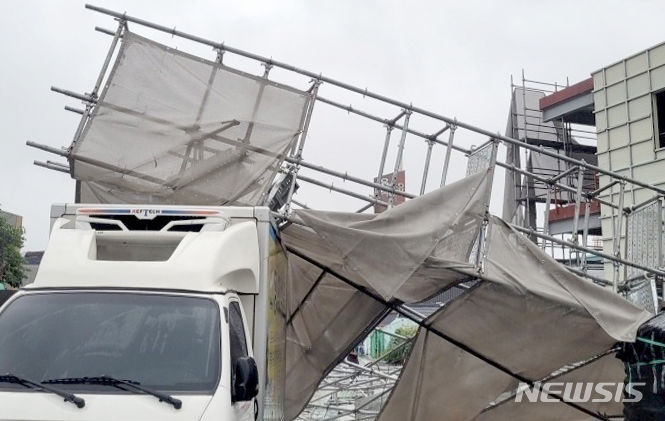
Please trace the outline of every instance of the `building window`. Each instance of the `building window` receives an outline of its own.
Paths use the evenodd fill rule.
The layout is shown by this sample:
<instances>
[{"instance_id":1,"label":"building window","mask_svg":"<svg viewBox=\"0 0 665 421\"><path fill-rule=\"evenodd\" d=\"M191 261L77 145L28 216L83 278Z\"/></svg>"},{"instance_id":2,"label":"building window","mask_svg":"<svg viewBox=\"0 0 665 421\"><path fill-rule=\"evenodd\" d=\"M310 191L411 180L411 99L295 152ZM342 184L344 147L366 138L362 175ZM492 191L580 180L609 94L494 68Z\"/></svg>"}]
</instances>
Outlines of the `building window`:
<instances>
[{"instance_id":1,"label":"building window","mask_svg":"<svg viewBox=\"0 0 665 421\"><path fill-rule=\"evenodd\" d=\"M665 91L654 94L653 102L655 118L655 129L656 137L655 135L656 146L659 148L665 148Z\"/></svg>"}]
</instances>

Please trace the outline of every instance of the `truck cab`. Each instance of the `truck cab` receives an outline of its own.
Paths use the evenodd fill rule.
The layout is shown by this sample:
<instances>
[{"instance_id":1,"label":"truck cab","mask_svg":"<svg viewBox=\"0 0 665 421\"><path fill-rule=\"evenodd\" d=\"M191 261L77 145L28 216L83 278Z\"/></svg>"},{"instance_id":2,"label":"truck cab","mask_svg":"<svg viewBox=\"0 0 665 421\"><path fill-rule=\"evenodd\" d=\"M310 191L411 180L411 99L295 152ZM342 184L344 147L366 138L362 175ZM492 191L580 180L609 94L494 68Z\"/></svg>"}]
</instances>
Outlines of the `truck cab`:
<instances>
[{"instance_id":1,"label":"truck cab","mask_svg":"<svg viewBox=\"0 0 665 421\"><path fill-rule=\"evenodd\" d=\"M96 205L54 205L50 240L34 283L18 291L0 309L0 419L43 420L226 420L283 419L285 360L285 327L283 305L286 260L266 207L223 207Z\"/></svg>"}]
</instances>

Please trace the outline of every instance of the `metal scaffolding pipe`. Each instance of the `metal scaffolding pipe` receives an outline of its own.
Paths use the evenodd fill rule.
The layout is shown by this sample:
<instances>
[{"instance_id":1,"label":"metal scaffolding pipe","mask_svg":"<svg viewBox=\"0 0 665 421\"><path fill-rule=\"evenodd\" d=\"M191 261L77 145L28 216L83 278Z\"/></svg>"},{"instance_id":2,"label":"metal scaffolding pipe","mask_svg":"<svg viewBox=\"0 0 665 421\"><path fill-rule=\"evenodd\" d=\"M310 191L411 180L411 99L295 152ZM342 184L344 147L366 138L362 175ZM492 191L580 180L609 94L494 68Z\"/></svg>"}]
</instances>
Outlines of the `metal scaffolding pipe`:
<instances>
[{"instance_id":1,"label":"metal scaffolding pipe","mask_svg":"<svg viewBox=\"0 0 665 421\"><path fill-rule=\"evenodd\" d=\"M496 165L508 170L524 175L532 177L533 179L549 185L555 186L572 193L576 193L576 189L570 186L565 185L557 182L554 183L550 182L550 179L542 177L527 171L511 165L497 161ZM594 198L590 193L586 193L582 196L598 201L598 202L613 208L618 208L618 206L613 203L599 198Z\"/></svg>"},{"instance_id":2,"label":"metal scaffolding pipe","mask_svg":"<svg viewBox=\"0 0 665 421\"><path fill-rule=\"evenodd\" d=\"M317 100L350 113L355 114L397 129L403 130L404 126L398 124L390 120L376 116L364 111L359 110L350 105L347 106L329 99L319 96ZM414 129L408 128L407 133L433 142L444 146L448 146L446 142L437 139L438 136L448 130L451 126L447 123L446 126L433 134L429 135ZM466 154L470 151L463 148L454 146L453 149Z\"/></svg>"},{"instance_id":3,"label":"metal scaffolding pipe","mask_svg":"<svg viewBox=\"0 0 665 421\"><path fill-rule=\"evenodd\" d=\"M27 141L25 145L38 149L64 157L69 157L69 153L65 150L34 142L30 141Z\"/></svg>"},{"instance_id":4,"label":"metal scaffolding pipe","mask_svg":"<svg viewBox=\"0 0 665 421\"><path fill-rule=\"evenodd\" d=\"M87 103L94 103L97 101L91 96L77 93L73 91L56 87L55 86L51 86L50 90L54 92L62 94L73 98L78 99Z\"/></svg>"},{"instance_id":5,"label":"metal scaffolding pipe","mask_svg":"<svg viewBox=\"0 0 665 421\"><path fill-rule=\"evenodd\" d=\"M555 243L566 246L570 248L587 252L606 259L616 263L622 264L640 269L660 277L665 276L665 272L660 270L649 268L640 264L631 262L621 258L617 257L592 249L574 244L574 243L547 235L539 233L531 229L512 224L509 225L518 231L519 231L529 235L548 240Z\"/></svg>"},{"instance_id":6,"label":"metal scaffolding pipe","mask_svg":"<svg viewBox=\"0 0 665 421\"><path fill-rule=\"evenodd\" d=\"M299 201L295 199L291 199L291 202L304 209L310 209L309 206L304 203L300 202Z\"/></svg>"},{"instance_id":7,"label":"metal scaffolding pipe","mask_svg":"<svg viewBox=\"0 0 665 421\"><path fill-rule=\"evenodd\" d=\"M572 173L577 170L578 170L578 167L577 166L573 166L568 169L551 178L550 180L553 182L555 182L568 175Z\"/></svg>"},{"instance_id":8,"label":"metal scaffolding pipe","mask_svg":"<svg viewBox=\"0 0 665 421\"><path fill-rule=\"evenodd\" d=\"M442 175L440 184L440 188L444 186L446 182L450 159L452 149L453 149L454 134L457 126L453 125L448 127L450 127L449 137L445 155L443 168L442 171ZM472 151L468 151L467 154L468 154Z\"/></svg>"},{"instance_id":9,"label":"metal scaffolding pipe","mask_svg":"<svg viewBox=\"0 0 665 421\"><path fill-rule=\"evenodd\" d=\"M405 116L404 125L398 146L398 150L393 171L391 176L390 187L395 188L395 184L397 177L400 166L401 168L402 162L403 154L406 138L411 112L405 109ZM389 207L392 207L394 202L394 194L390 194L389 201Z\"/></svg>"},{"instance_id":10,"label":"metal scaffolding pipe","mask_svg":"<svg viewBox=\"0 0 665 421\"><path fill-rule=\"evenodd\" d=\"M399 119L400 119L407 114L407 111L403 109L402 109L399 114L395 117L393 119L389 120L389 124L392 125L396 124Z\"/></svg>"},{"instance_id":11,"label":"metal scaffolding pipe","mask_svg":"<svg viewBox=\"0 0 665 421\"><path fill-rule=\"evenodd\" d=\"M547 185L546 188L547 188L546 197L544 216L544 223L543 232L547 235L549 235L549 221L551 202L551 186ZM546 244L543 239L541 248L544 252Z\"/></svg>"},{"instance_id":12,"label":"metal scaffolding pipe","mask_svg":"<svg viewBox=\"0 0 665 421\"><path fill-rule=\"evenodd\" d=\"M104 61L101 69L99 73L92 91L91 96L96 99L97 98L97 94L102 84L104 77L109 66L114 52L117 45L118 41L122 35L123 29L127 23L124 19L120 18L118 22L118 26L116 30L113 34L113 39L110 46Z\"/></svg>"},{"instance_id":13,"label":"metal scaffolding pipe","mask_svg":"<svg viewBox=\"0 0 665 421\"><path fill-rule=\"evenodd\" d=\"M345 194L358 199L370 202L370 203L375 204L386 206L389 204L377 199L344 189L336 187L332 184L327 184L323 182L302 175L298 175L298 179L330 190Z\"/></svg>"},{"instance_id":14,"label":"metal scaffolding pipe","mask_svg":"<svg viewBox=\"0 0 665 421\"><path fill-rule=\"evenodd\" d=\"M604 279L591 275L584 271L569 266L565 266L569 271L578 275L582 277L585 277L603 286L608 286L612 283Z\"/></svg>"},{"instance_id":15,"label":"metal scaffolding pipe","mask_svg":"<svg viewBox=\"0 0 665 421\"><path fill-rule=\"evenodd\" d=\"M308 133L316 98L318 93L319 85L320 87L321 81L315 80L311 89L310 94L310 101L307 108L305 120L302 128L302 132L297 147L296 158L301 158L306 139Z\"/></svg>"},{"instance_id":16,"label":"metal scaffolding pipe","mask_svg":"<svg viewBox=\"0 0 665 421\"><path fill-rule=\"evenodd\" d=\"M373 205L372 203L368 203L356 211L354 212L357 213L361 213L368 209L372 207Z\"/></svg>"},{"instance_id":17,"label":"metal scaffolding pipe","mask_svg":"<svg viewBox=\"0 0 665 421\"><path fill-rule=\"evenodd\" d=\"M73 112L78 114L83 115L85 111L80 109L69 106L66 105L65 107L64 105L64 109L67 111Z\"/></svg>"},{"instance_id":18,"label":"metal scaffolding pipe","mask_svg":"<svg viewBox=\"0 0 665 421\"><path fill-rule=\"evenodd\" d=\"M428 142L427 150L423 172L421 183L420 191L420 195L424 194L426 186L431 158L433 146L433 141Z\"/></svg>"},{"instance_id":19,"label":"metal scaffolding pipe","mask_svg":"<svg viewBox=\"0 0 665 421\"><path fill-rule=\"evenodd\" d=\"M73 160L77 160L88 164L123 174L129 175L141 179L160 185L166 185L165 180L154 177L131 170L122 168L96 160L80 156L71 155L66 151L29 141L27 141L26 145L52 153L69 158Z\"/></svg>"},{"instance_id":20,"label":"metal scaffolding pipe","mask_svg":"<svg viewBox=\"0 0 665 421\"><path fill-rule=\"evenodd\" d=\"M363 366L344 360L343 363L351 367L364 372L369 373L378 377L393 381L397 381L398 378L395 376L391 376Z\"/></svg>"},{"instance_id":21,"label":"metal scaffolding pipe","mask_svg":"<svg viewBox=\"0 0 665 421\"><path fill-rule=\"evenodd\" d=\"M435 139L449 129L450 129L451 126L447 124L443 127L443 128L434 133L428 136L432 139Z\"/></svg>"},{"instance_id":22,"label":"metal scaffolding pipe","mask_svg":"<svg viewBox=\"0 0 665 421\"><path fill-rule=\"evenodd\" d=\"M576 190L574 210L573 227L573 242L577 244L578 242L579 218L580 207L582 199L584 169L579 167L578 171L577 190Z\"/></svg>"},{"instance_id":23,"label":"metal scaffolding pipe","mask_svg":"<svg viewBox=\"0 0 665 421\"><path fill-rule=\"evenodd\" d=\"M620 183L619 188L620 188L619 195L619 206L617 214L617 220L613 221L615 229L614 236L613 248L613 252L616 258L620 258L622 229L624 200L625 192L625 183ZM614 265L614 269L613 282L614 292L618 291L619 274L620 270L619 266L616 259Z\"/></svg>"},{"instance_id":24,"label":"metal scaffolding pipe","mask_svg":"<svg viewBox=\"0 0 665 421\"><path fill-rule=\"evenodd\" d=\"M347 173L344 173L328 169L324 167L312 164L302 160L289 157L285 157L285 161L295 164L298 164L302 166L313 170L357 183L396 195L408 198L415 198L417 195L397 190L393 187L383 185L379 183L371 182L365 180L358 177L352 176Z\"/></svg>"},{"instance_id":25,"label":"metal scaffolding pipe","mask_svg":"<svg viewBox=\"0 0 665 421\"><path fill-rule=\"evenodd\" d=\"M126 21L120 18L110 46L91 93L85 96L90 98L86 103L86 107L75 132L72 142L72 146L77 143L89 119L92 110L97 101L99 89L110 64L111 59L116 48L118 42L122 35L124 27L126 29ZM75 162L72 162L71 166L75 166Z\"/></svg>"},{"instance_id":26,"label":"metal scaffolding pipe","mask_svg":"<svg viewBox=\"0 0 665 421\"><path fill-rule=\"evenodd\" d=\"M408 198L413 198L417 197L416 195L396 190L394 188L377 183L369 182L357 177L349 175L348 173L343 173L312 164L300 159L285 157L285 161L290 163L297 164L310 169L346 180L377 189L383 191ZM30 141L26 141L26 145L65 157L71 157L67 151ZM132 175L127 170L116 167L110 168L109 164L103 164L98 161L76 156L72 156L73 159L88 163L92 165L101 166L108 169ZM343 193L349 192L348 190L334 188L333 190ZM350 196L357 197L357 193L351 192ZM156 179L151 179L152 182L163 182ZM307 177L298 176L298 178L305 180ZM139 174L139 178L145 178L146 176ZM253 150L248 144L247 149ZM365 200L368 199L364 196L360 196ZM386 202L381 202L378 204L386 204Z\"/></svg>"},{"instance_id":27,"label":"metal scaffolding pipe","mask_svg":"<svg viewBox=\"0 0 665 421\"><path fill-rule=\"evenodd\" d=\"M583 246L588 247L589 224L590 212L590 199L585 200L585 205L584 224L582 238ZM582 267L586 273L587 267L587 260L586 253L583 254Z\"/></svg>"},{"instance_id":28,"label":"metal scaffolding pipe","mask_svg":"<svg viewBox=\"0 0 665 421\"><path fill-rule=\"evenodd\" d=\"M601 187L589 193L588 193L587 197L594 197L601 193L603 191L612 187L620 182L619 180L615 180L603 187Z\"/></svg>"},{"instance_id":29,"label":"metal scaffolding pipe","mask_svg":"<svg viewBox=\"0 0 665 421\"><path fill-rule=\"evenodd\" d=\"M482 147L491 147L490 160L487 170L490 183L490 188L485 198L484 211L484 215L480 231L478 242L476 265L480 274L484 273L484 269L487 252L487 239L489 224L490 208L491 192L492 194L491 183L494 178L494 171L496 167L496 163L498 151L499 142L491 138L488 142L488 146L483 145Z\"/></svg>"},{"instance_id":30,"label":"metal scaffolding pipe","mask_svg":"<svg viewBox=\"0 0 665 421\"><path fill-rule=\"evenodd\" d=\"M95 26L94 30L107 35L114 36L115 34L115 32L111 30L102 27L96 26Z\"/></svg>"},{"instance_id":31,"label":"metal scaffolding pipe","mask_svg":"<svg viewBox=\"0 0 665 421\"><path fill-rule=\"evenodd\" d=\"M380 183L382 178L389 148L391 134L393 126L388 124L386 127L386 135L382 152L377 178L377 182Z\"/></svg>"},{"instance_id":32,"label":"metal scaffolding pipe","mask_svg":"<svg viewBox=\"0 0 665 421\"><path fill-rule=\"evenodd\" d=\"M624 210L628 210L630 212L634 211L634 210L645 206L655 201L660 199L661 196L657 195L656 195L640 203L631 205Z\"/></svg>"},{"instance_id":33,"label":"metal scaffolding pipe","mask_svg":"<svg viewBox=\"0 0 665 421\"><path fill-rule=\"evenodd\" d=\"M285 156L284 160L290 163L297 164L310 169L346 180L377 189L383 191L408 198L413 198L417 197L416 195L396 190L392 187L383 185L379 183L369 182L357 177L349 175L348 173L343 173L325 168L324 167L309 163L303 160ZM26 145L65 157L71 157L67 151L30 141L26 141ZM86 158L75 156L71 158L85 162L88 161ZM250 150L261 152L258 148L253 148L248 145L244 145ZM100 166L97 160L95 163L89 162L93 165ZM127 171L123 169L122 172Z\"/></svg>"},{"instance_id":34,"label":"metal scaffolding pipe","mask_svg":"<svg viewBox=\"0 0 665 421\"><path fill-rule=\"evenodd\" d=\"M417 195L396 190L392 187L383 185L379 183L369 182L357 177L344 173L328 169L324 167L307 162L301 159L296 159L288 156L284 158L285 161L293 164L297 164L315 171L323 173L379 190L403 196L407 198L415 198ZM33 147L62 156L69 157L67 152L59 149L29 141L28 140L27 145ZM547 183L549 180L544 178L504 163L496 162L497 165L509 170L517 172L524 175L529 175L542 182ZM572 187L554 183L554 185L566 190L576 192ZM266 152L258 148L252 147L249 145L244 145L247 149L261 153ZM599 199L596 199L601 203L616 208L617 206L610 202Z\"/></svg>"},{"instance_id":35,"label":"metal scaffolding pipe","mask_svg":"<svg viewBox=\"0 0 665 421\"><path fill-rule=\"evenodd\" d=\"M69 171L69 165L58 162L53 161L49 160L47 160L46 163L49 164L59 166Z\"/></svg>"},{"instance_id":36,"label":"metal scaffolding pipe","mask_svg":"<svg viewBox=\"0 0 665 421\"><path fill-rule=\"evenodd\" d=\"M303 150L308 132L316 97L320 83L317 79L313 84L310 91L310 99L306 111L299 139L294 144L294 148L297 142L297 147L295 155L295 159L301 159ZM286 207L287 213L290 209L290 203L295 190L297 176L300 166L296 164L291 169L291 171L293 178L288 191L286 203ZM268 71L268 66L266 66L266 78Z\"/></svg>"},{"instance_id":37,"label":"metal scaffolding pipe","mask_svg":"<svg viewBox=\"0 0 665 421\"><path fill-rule=\"evenodd\" d=\"M52 170L69 174L69 170L59 166L46 162L39 161L36 160L32 162L34 165Z\"/></svg>"}]
</instances>

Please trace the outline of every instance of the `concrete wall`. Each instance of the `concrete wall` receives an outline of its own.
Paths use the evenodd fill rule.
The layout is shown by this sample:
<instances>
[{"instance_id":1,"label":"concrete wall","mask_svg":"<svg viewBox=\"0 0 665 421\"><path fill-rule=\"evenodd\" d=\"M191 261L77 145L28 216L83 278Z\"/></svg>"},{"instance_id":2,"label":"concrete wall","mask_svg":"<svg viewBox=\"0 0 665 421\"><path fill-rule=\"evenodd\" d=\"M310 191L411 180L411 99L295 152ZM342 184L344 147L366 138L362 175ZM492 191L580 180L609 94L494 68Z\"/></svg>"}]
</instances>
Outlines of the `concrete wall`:
<instances>
[{"instance_id":1,"label":"concrete wall","mask_svg":"<svg viewBox=\"0 0 665 421\"><path fill-rule=\"evenodd\" d=\"M594 84L594 105L598 142L598 166L665 189L665 148L659 148L654 135L654 121L656 117L652 94L665 89L665 42L592 73ZM601 211L604 251L612 254L612 244L614 233L611 210L608 206L602 206ZM624 198L624 205L636 204L655 196L654 192L640 188L632 189L627 185L627 193ZM619 189L617 185L610 190L604 192L602 198L619 203L618 193ZM607 185L610 181L609 176L599 176L600 187ZM611 265L606 265L606 276L612 280ZM625 231L625 220L623 226Z\"/></svg>"}]
</instances>

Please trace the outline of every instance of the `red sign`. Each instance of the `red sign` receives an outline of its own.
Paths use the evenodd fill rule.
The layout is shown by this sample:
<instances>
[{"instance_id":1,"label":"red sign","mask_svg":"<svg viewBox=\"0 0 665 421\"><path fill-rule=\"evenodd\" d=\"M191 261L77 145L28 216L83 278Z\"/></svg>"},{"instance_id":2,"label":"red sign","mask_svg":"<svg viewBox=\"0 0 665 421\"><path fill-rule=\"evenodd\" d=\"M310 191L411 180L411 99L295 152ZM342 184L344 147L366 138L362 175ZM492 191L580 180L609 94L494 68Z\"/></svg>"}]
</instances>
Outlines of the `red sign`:
<instances>
[{"instance_id":1,"label":"red sign","mask_svg":"<svg viewBox=\"0 0 665 421\"><path fill-rule=\"evenodd\" d=\"M405 170L401 170L397 172L394 188L397 191L405 192ZM391 197L391 193L381 190L375 189L374 194L375 198L386 203L390 203ZM382 176L380 180L374 179L374 183L379 183L387 187L390 187L393 173L389 173ZM405 197L397 194L392 197L392 202L394 206L401 204L405 201ZM378 204L375 204L374 209L375 213L380 213L386 210L386 206Z\"/></svg>"}]
</instances>

